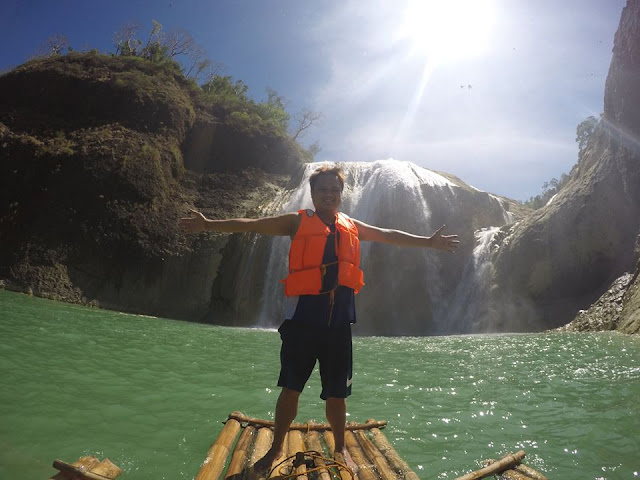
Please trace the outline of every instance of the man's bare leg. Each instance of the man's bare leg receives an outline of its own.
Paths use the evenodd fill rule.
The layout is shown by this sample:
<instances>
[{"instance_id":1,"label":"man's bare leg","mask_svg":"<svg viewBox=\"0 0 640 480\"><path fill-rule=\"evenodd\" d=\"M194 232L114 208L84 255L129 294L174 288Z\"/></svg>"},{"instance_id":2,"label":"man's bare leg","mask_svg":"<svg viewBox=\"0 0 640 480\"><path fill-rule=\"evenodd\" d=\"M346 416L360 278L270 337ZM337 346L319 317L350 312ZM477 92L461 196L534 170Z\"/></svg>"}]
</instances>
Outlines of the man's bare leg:
<instances>
[{"instance_id":1,"label":"man's bare leg","mask_svg":"<svg viewBox=\"0 0 640 480\"><path fill-rule=\"evenodd\" d=\"M355 472L357 470L357 466L346 449L345 442L346 416L346 399L330 397L326 401L326 416L332 430L335 444L334 457L336 460L341 461L340 456L344 459L344 463Z\"/></svg>"},{"instance_id":2,"label":"man's bare leg","mask_svg":"<svg viewBox=\"0 0 640 480\"><path fill-rule=\"evenodd\" d=\"M254 464L254 469L258 472L264 472L271 468L272 464L282 454L284 441L287 432L291 424L297 415L298 403L300 392L283 387L277 400L275 416L274 436L272 446L266 454Z\"/></svg>"}]
</instances>

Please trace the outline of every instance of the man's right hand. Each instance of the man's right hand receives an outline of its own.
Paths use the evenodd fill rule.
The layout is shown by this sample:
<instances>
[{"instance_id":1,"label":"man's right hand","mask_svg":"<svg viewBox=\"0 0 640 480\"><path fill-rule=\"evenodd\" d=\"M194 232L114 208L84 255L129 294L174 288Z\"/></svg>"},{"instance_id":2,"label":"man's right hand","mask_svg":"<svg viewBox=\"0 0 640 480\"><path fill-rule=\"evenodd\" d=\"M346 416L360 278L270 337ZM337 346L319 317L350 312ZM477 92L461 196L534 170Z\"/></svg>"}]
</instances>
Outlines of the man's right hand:
<instances>
[{"instance_id":1,"label":"man's right hand","mask_svg":"<svg viewBox=\"0 0 640 480\"><path fill-rule=\"evenodd\" d=\"M180 229L184 232L189 234L194 233L198 233L206 231L206 227L207 221L206 217L200 212L191 208L192 216L180 218L178 225Z\"/></svg>"}]
</instances>

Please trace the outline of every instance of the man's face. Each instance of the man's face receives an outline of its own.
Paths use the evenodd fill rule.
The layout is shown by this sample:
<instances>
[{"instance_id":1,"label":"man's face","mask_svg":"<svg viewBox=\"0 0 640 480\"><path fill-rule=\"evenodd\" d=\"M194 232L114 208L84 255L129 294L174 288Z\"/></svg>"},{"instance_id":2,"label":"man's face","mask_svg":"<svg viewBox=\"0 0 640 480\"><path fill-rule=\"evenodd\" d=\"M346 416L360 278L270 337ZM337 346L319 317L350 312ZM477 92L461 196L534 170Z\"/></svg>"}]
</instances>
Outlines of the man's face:
<instances>
[{"instance_id":1,"label":"man's face","mask_svg":"<svg viewBox=\"0 0 640 480\"><path fill-rule=\"evenodd\" d=\"M338 178L332 174L320 174L317 179L314 187L311 192L312 200L316 211L321 210L326 210L337 211L338 208L341 202L341 184Z\"/></svg>"}]
</instances>

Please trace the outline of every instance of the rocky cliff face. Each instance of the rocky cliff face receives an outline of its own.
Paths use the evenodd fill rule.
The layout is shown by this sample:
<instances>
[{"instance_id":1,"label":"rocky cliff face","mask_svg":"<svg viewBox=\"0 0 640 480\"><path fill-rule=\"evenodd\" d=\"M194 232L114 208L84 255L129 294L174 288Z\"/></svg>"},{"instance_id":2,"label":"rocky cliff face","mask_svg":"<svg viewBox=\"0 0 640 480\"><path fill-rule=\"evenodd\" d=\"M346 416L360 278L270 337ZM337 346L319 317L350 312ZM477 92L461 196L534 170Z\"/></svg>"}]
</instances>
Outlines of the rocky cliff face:
<instances>
[{"instance_id":1,"label":"rocky cliff face","mask_svg":"<svg viewBox=\"0 0 640 480\"><path fill-rule=\"evenodd\" d=\"M558 329L562 331L607 331L616 330L623 333L632 334L640 333L640 236L636 248L636 267L634 273L626 273L614 281L610 288L592 305L586 310L580 310L572 322Z\"/></svg>"},{"instance_id":2,"label":"rocky cliff face","mask_svg":"<svg viewBox=\"0 0 640 480\"><path fill-rule=\"evenodd\" d=\"M627 289L623 302L623 309L620 316L620 320L616 329L622 333L635 334L640 333L640 276L638 275L640 272L640 265L634 274L634 278Z\"/></svg>"},{"instance_id":3,"label":"rocky cliff face","mask_svg":"<svg viewBox=\"0 0 640 480\"><path fill-rule=\"evenodd\" d=\"M596 132L591 136L587 150L569 182L550 204L514 226L505 228L493 259L495 278L490 303L495 315L505 320L512 315L524 316L530 324L548 327L556 327L571 320L580 309L588 308L622 273L634 271L634 244L640 230L640 88L640 0L630 0L623 11L619 28L616 34L612 61L606 84L604 115Z\"/></svg>"},{"instance_id":4,"label":"rocky cliff face","mask_svg":"<svg viewBox=\"0 0 640 480\"><path fill-rule=\"evenodd\" d=\"M211 307L214 279L229 237L215 234L186 238L177 231L176 220L196 204L211 218L248 215L290 178L288 173L303 161L301 149L288 139L265 131L248 134L226 121L227 112L217 110L180 72L135 58L87 54L72 54L31 61L0 77L0 278L7 288L30 291L38 295L71 302L94 304L114 309L200 320ZM217 125L204 138L202 125Z\"/></svg>"}]
</instances>

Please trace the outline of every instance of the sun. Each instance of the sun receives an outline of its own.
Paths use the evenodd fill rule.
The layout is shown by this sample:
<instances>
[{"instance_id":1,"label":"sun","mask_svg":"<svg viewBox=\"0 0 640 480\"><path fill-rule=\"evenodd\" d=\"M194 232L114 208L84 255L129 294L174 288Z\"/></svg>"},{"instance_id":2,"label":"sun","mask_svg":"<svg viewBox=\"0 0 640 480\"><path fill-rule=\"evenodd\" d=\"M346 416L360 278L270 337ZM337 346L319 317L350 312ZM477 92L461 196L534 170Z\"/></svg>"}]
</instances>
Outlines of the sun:
<instances>
[{"instance_id":1,"label":"sun","mask_svg":"<svg viewBox=\"0 0 640 480\"><path fill-rule=\"evenodd\" d=\"M477 57L488 50L492 32L496 19L496 12L494 0L409 0L405 7L401 24L398 34L401 39L409 43L410 53L414 55L426 55L435 63L440 63Z\"/></svg>"}]
</instances>

